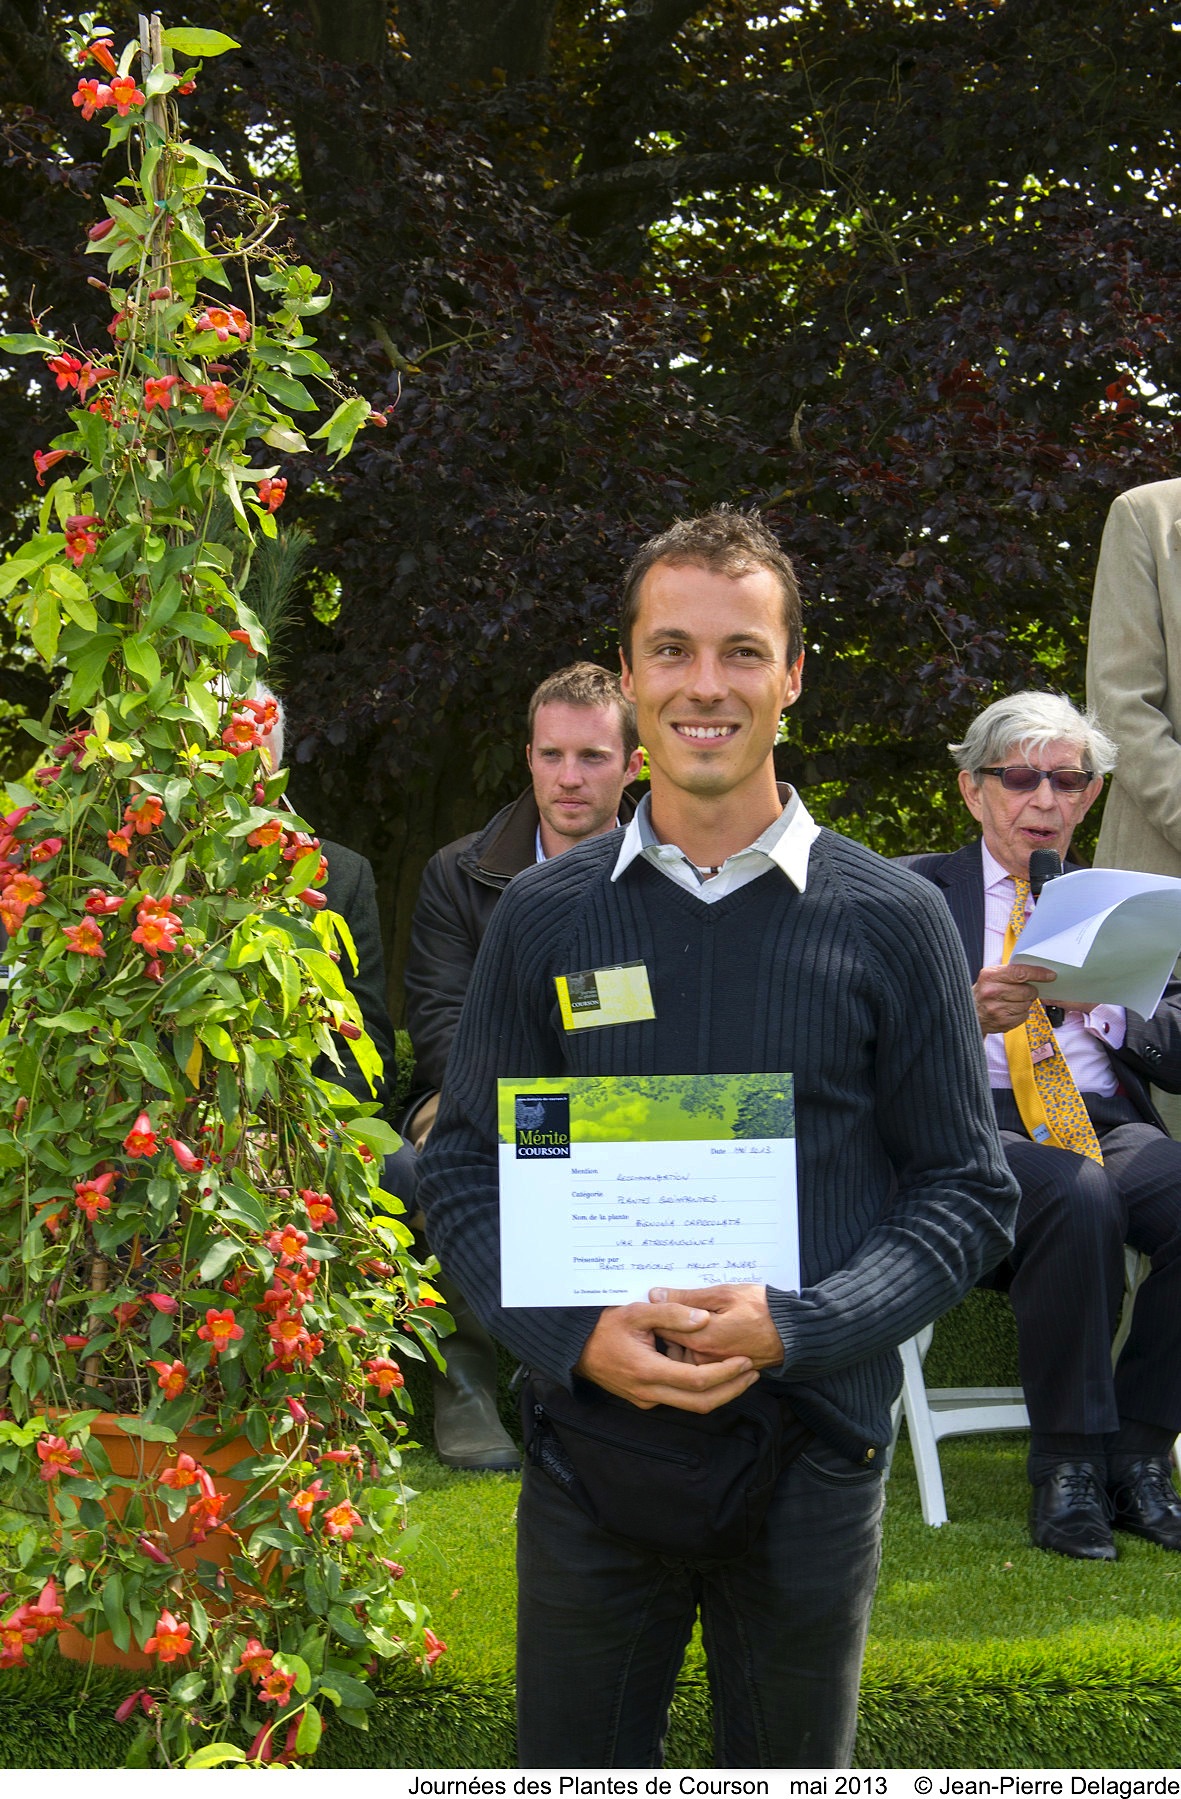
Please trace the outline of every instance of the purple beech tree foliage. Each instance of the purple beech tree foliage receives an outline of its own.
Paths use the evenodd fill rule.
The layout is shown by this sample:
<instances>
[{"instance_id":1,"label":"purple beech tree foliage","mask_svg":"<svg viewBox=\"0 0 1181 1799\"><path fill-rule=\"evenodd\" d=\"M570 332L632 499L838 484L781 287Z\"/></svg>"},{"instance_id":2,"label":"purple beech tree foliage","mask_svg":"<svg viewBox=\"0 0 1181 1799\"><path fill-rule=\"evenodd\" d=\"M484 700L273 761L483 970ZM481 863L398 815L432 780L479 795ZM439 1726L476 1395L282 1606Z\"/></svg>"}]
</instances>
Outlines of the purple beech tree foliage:
<instances>
[{"instance_id":1,"label":"purple beech tree foliage","mask_svg":"<svg viewBox=\"0 0 1181 1799\"><path fill-rule=\"evenodd\" d=\"M1176 472L1175 397L1181 299L1174 95L1181 49L1167 6L1136 0L803 0L789 8L742 0L523 0L504 8L473 0L310 0L287 9L254 0L198 1L187 13L242 42L195 100L202 135L239 175L283 193L292 248L326 273L335 291L324 353L389 418L339 470L318 453L288 458L285 514L315 539L276 681L289 698L293 789L303 812L373 857L386 898L394 987L422 861L442 840L479 823L523 782L523 705L537 678L576 655L611 660L618 571L635 543L679 512L722 500L762 504L799 561L808 605L808 668L782 761L827 818L889 852L957 841L944 749L980 704L1017 682L1081 691L1087 604L1102 518L1117 491ZM56 6L10 0L1 12L0 326L16 331L75 285L100 174L76 125ZM35 487L32 453L56 428L55 398L17 369L1 371L0 535L15 543ZM37 714L47 693L8 636L0 697Z\"/></svg>"}]
</instances>

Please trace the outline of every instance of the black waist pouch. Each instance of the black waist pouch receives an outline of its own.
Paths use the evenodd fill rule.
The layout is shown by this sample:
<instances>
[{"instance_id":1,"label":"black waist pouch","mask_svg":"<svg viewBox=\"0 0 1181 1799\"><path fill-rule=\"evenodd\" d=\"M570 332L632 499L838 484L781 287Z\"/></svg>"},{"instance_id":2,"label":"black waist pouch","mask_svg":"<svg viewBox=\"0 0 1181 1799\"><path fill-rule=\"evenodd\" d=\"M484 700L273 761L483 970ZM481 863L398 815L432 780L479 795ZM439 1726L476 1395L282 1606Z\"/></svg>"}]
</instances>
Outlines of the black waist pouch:
<instances>
[{"instance_id":1,"label":"black waist pouch","mask_svg":"<svg viewBox=\"0 0 1181 1799\"><path fill-rule=\"evenodd\" d=\"M706 1565L736 1559L751 1547L764 1518L779 1474L803 1448L810 1435L785 1402L756 1383L746 1394L711 1413L699 1415L668 1406L642 1410L576 1376L573 1393L550 1379L532 1374L523 1388L522 1407L526 1451L532 1463L554 1480L598 1527L653 1553Z\"/></svg>"}]
</instances>

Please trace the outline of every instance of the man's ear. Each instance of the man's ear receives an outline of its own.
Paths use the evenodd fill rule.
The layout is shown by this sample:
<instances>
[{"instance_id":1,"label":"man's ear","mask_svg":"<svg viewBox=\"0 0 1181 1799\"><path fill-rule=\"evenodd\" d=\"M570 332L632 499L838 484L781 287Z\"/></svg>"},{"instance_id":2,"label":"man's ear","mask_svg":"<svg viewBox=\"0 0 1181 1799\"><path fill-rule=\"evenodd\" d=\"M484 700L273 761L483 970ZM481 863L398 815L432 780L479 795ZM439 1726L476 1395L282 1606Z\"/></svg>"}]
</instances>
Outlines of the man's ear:
<instances>
[{"instance_id":1,"label":"man's ear","mask_svg":"<svg viewBox=\"0 0 1181 1799\"><path fill-rule=\"evenodd\" d=\"M982 817L982 803L981 790L973 778L972 770L960 769L957 777L960 793L972 816L980 823Z\"/></svg>"},{"instance_id":2,"label":"man's ear","mask_svg":"<svg viewBox=\"0 0 1181 1799\"><path fill-rule=\"evenodd\" d=\"M642 747L637 747L628 760L625 770L625 785L635 780L638 776L643 763L644 751Z\"/></svg>"},{"instance_id":3,"label":"man's ear","mask_svg":"<svg viewBox=\"0 0 1181 1799\"><path fill-rule=\"evenodd\" d=\"M619 650L620 664L620 683L624 698L634 705L635 695L631 672L622 645Z\"/></svg>"}]
</instances>

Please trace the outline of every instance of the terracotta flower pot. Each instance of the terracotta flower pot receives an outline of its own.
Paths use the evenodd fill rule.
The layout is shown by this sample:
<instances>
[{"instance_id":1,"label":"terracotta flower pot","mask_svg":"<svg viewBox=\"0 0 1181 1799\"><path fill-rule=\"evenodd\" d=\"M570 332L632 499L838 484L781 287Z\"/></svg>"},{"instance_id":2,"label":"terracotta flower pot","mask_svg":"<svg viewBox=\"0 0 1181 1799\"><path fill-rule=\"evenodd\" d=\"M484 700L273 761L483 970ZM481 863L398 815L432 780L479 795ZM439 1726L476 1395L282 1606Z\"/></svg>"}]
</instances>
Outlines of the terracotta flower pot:
<instances>
[{"instance_id":1,"label":"terracotta flower pot","mask_svg":"<svg viewBox=\"0 0 1181 1799\"><path fill-rule=\"evenodd\" d=\"M183 1432L173 1444L145 1440L122 1431L117 1414L100 1414L90 1425L91 1434L103 1443L114 1475L141 1480L157 1475L180 1454L185 1452L217 1478L218 1491L229 1494L228 1514L236 1510L246 1496L249 1482L227 1478L226 1471L256 1452L244 1436L211 1451L207 1446L215 1438ZM150 1502L147 1530L172 1552L177 1569L192 1573L200 1560L227 1568L238 1541L228 1530L214 1530L199 1544L191 1543L192 1523L187 1510L175 1521L170 1520L161 1501L153 1518ZM71 1659L137 1670L155 1667L155 1658L132 1644L125 1651L118 1648L109 1630L90 1640L68 1622L58 1633L59 1653ZM111 1519L122 1517L130 1490L116 1487L104 1502L104 1508ZM50 1498L50 1520L57 1525L57 1511ZM275 1551L264 1566L274 1563ZM206 1609L216 1612L212 1602Z\"/></svg>"}]
</instances>

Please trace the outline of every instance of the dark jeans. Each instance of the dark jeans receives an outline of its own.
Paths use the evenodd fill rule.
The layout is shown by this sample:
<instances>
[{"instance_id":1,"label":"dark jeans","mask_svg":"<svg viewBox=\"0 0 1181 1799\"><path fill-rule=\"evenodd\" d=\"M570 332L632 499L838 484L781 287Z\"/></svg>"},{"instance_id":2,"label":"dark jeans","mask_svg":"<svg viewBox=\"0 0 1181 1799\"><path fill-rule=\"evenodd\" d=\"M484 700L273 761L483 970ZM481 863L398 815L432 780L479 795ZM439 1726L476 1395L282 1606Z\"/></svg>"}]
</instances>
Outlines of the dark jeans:
<instances>
[{"instance_id":1,"label":"dark jeans","mask_svg":"<svg viewBox=\"0 0 1181 1799\"><path fill-rule=\"evenodd\" d=\"M1017 1321L1022 1385L1034 1432L1096 1435L1114 1432L1122 1419L1175 1431L1181 1428L1181 1144L1136 1117L1128 1100L1084 1095L1101 1142L1103 1166L1071 1152L1032 1143L1024 1132L1012 1095L1003 1090L993 1095L1006 1156L1022 1190L1012 1254L984 1284L1007 1288ZM1124 1244L1150 1255L1152 1270L1137 1292L1130 1334L1113 1373L1110 1349L1124 1297Z\"/></svg>"},{"instance_id":2,"label":"dark jeans","mask_svg":"<svg viewBox=\"0 0 1181 1799\"><path fill-rule=\"evenodd\" d=\"M815 1439L781 1477L759 1540L748 1554L717 1569L702 1569L646 1553L600 1531L541 1470L525 1467L518 1522L518 1754L520 1767L592 1768L661 1766L671 1694L700 1609L713 1710L716 1765L723 1767L833 1767L850 1765L854 1745L860 1672L880 1553L882 1482Z\"/></svg>"}]
</instances>

